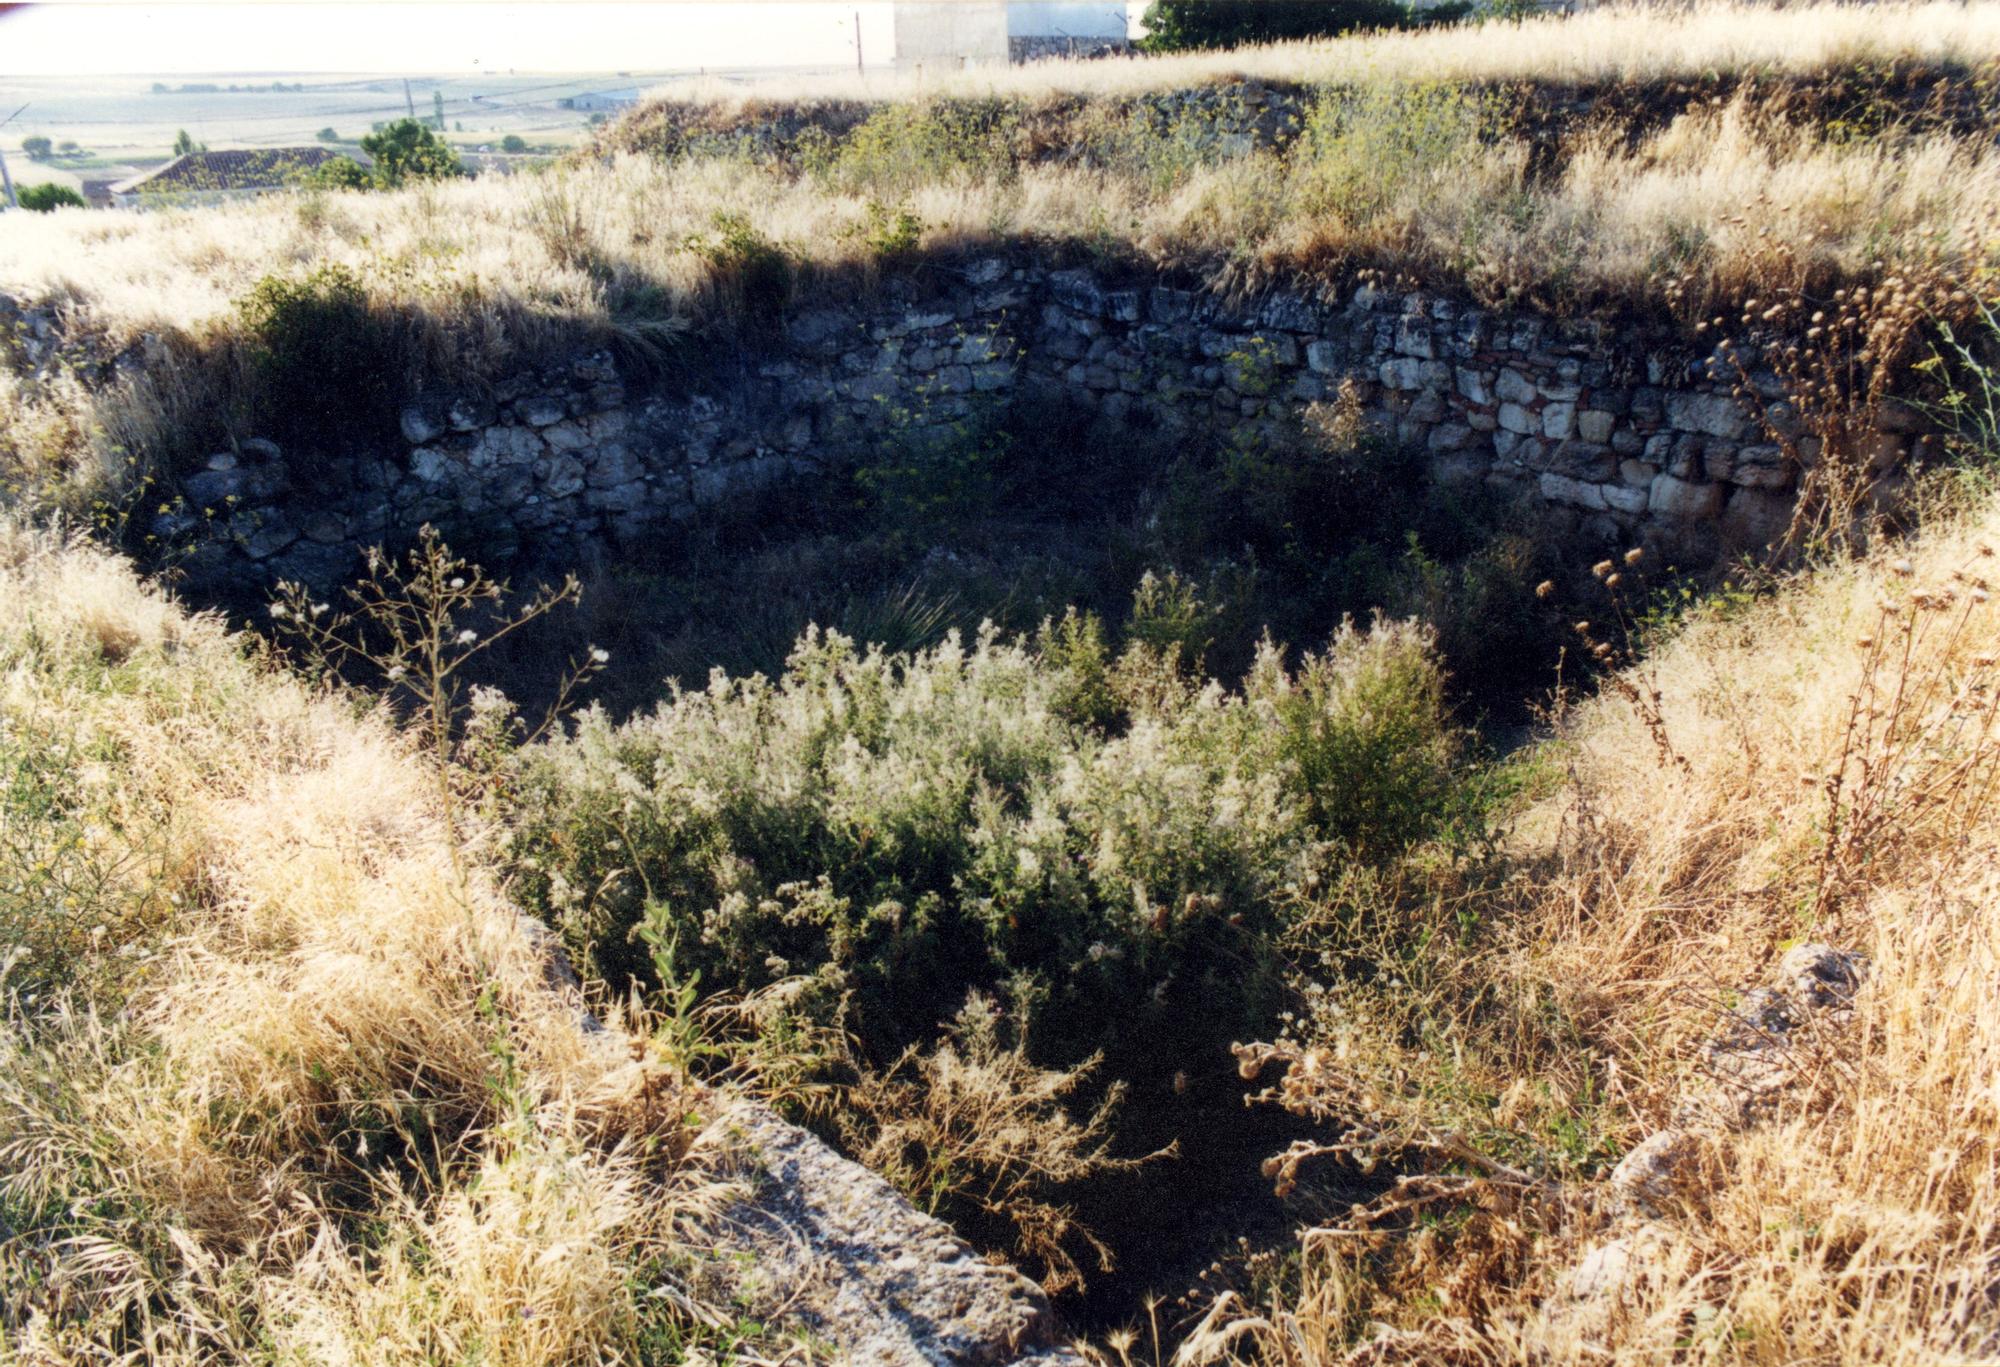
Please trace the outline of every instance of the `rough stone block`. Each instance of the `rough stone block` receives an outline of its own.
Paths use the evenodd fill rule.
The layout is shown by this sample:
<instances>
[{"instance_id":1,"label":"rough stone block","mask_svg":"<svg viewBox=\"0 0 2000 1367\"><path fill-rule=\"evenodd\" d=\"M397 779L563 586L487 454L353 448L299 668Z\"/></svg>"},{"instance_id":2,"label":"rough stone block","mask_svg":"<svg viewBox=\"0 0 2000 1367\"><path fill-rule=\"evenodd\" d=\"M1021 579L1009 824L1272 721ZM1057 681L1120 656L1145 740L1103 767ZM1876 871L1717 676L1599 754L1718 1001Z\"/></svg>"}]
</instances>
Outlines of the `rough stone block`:
<instances>
[{"instance_id":1,"label":"rough stone block","mask_svg":"<svg viewBox=\"0 0 2000 1367\"><path fill-rule=\"evenodd\" d=\"M1105 292L1091 273L1083 269L1051 272L1048 281L1051 294L1062 306L1078 314L1093 318L1103 316L1106 308Z\"/></svg>"},{"instance_id":2,"label":"rough stone block","mask_svg":"<svg viewBox=\"0 0 2000 1367\"><path fill-rule=\"evenodd\" d=\"M400 415L399 424L404 440L413 446L421 446L433 440L446 430L442 415L428 411L418 404L404 407Z\"/></svg>"},{"instance_id":3,"label":"rough stone block","mask_svg":"<svg viewBox=\"0 0 2000 1367\"><path fill-rule=\"evenodd\" d=\"M1575 426L1575 408L1573 403L1557 401L1546 404L1541 413L1543 434L1553 440L1565 440L1571 436Z\"/></svg>"},{"instance_id":4,"label":"rough stone block","mask_svg":"<svg viewBox=\"0 0 2000 1367\"><path fill-rule=\"evenodd\" d=\"M1720 533L1726 548L1739 551L1757 551L1778 541L1790 527L1794 504L1792 495L1765 488L1739 488L1730 497L1722 513Z\"/></svg>"},{"instance_id":5,"label":"rough stone block","mask_svg":"<svg viewBox=\"0 0 2000 1367\"><path fill-rule=\"evenodd\" d=\"M1469 403L1483 407L1491 404L1494 400L1492 385L1484 373L1474 368L1459 366L1454 371L1456 392Z\"/></svg>"},{"instance_id":6,"label":"rough stone block","mask_svg":"<svg viewBox=\"0 0 2000 1367\"><path fill-rule=\"evenodd\" d=\"M1511 367L1501 369L1493 392L1500 400L1520 405L1533 404L1539 397L1539 392L1534 384L1519 371Z\"/></svg>"},{"instance_id":7,"label":"rough stone block","mask_svg":"<svg viewBox=\"0 0 2000 1367\"><path fill-rule=\"evenodd\" d=\"M1304 351L1307 365L1316 374L1337 374L1343 366L1343 350L1337 343L1323 338L1309 341Z\"/></svg>"},{"instance_id":8,"label":"rough stone block","mask_svg":"<svg viewBox=\"0 0 2000 1367\"><path fill-rule=\"evenodd\" d=\"M1677 429L1729 440L1740 439L1748 428L1749 421L1741 403L1731 394L1712 392L1684 392L1667 393L1664 400L1667 421Z\"/></svg>"},{"instance_id":9,"label":"rough stone block","mask_svg":"<svg viewBox=\"0 0 2000 1367\"><path fill-rule=\"evenodd\" d=\"M1399 354L1426 359L1434 359L1436 355L1433 336L1430 329L1422 318L1405 317L1396 324L1395 348Z\"/></svg>"},{"instance_id":10,"label":"rough stone block","mask_svg":"<svg viewBox=\"0 0 2000 1367\"><path fill-rule=\"evenodd\" d=\"M412 474L416 479L428 484L440 483L447 478L454 463L447 452L435 447L421 447L411 453L410 468Z\"/></svg>"},{"instance_id":11,"label":"rough stone block","mask_svg":"<svg viewBox=\"0 0 2000 1367\"><path fill-rule=\"evenodd\" d=\"M1576 433L1582 440L1602 444L1610 441L1616 418L1611 412L1592 408L1576 413Z\"/></svg>"},{"instance_id":12,"label":"rough stone block","mask_svg":"<svg viewBox=\"0 0 2000 1367\"><path fill-rule=\"evenodd\" d=\"M1685 520L1712 518L1721 506L1723 490L1721 485L1692 482L1663 472L1655 478L1649 495L1648 510L1652 515L1668 519Z\"/></svg>"},{"instance_id":13,"label":"rough stone block","mask_svg":"<svg viewBox=\"0 0 2000 1367\"><path fill-rule=\"evenodd\" d=\"M1538 484L1542 497L1550 502L1592 510L1603 510L1607 506L1602 486L1588 483L1562 475L1546 472L1540 475Z\"/></svg>"},{"instance_id":14,"label":"rough stone block","mask_svg":"<svg viewBox=\"0 0 2000 1367\"><path fill-rule=\"evenodd\" d=\"M1435 452L1452 452L1464 450L1478 444L1478 435L1468 424L1447 422L1439 424L1431 430L1426 441L1427 448Z\"/></svg>"},{"instance_id":15,"label":"rough stone block","mask_svg":"<svg viewBox=\"0 0 2000 1367\"><path fill-rule=\"evenodd\" d=\"M1542 428L1537 414L1517 403L1501 403L1498 413L1498 423L1502 430L1520 434L1538 433Z\"/></svg>"}]
</instances>

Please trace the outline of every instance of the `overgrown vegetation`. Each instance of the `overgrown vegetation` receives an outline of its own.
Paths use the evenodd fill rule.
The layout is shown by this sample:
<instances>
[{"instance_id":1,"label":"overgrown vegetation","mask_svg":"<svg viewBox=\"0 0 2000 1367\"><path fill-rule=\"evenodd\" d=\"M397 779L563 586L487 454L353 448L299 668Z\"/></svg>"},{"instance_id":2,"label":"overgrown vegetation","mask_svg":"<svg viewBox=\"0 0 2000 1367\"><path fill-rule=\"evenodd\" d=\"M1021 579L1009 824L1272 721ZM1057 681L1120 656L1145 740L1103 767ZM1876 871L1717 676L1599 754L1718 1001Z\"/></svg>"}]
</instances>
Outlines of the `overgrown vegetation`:
<instances>
[{"instance_id":1,"label":"overgrown vegetation","mask_svg":"<svg viewBox=\"0 0 2000 1367\"><path fill-rule=\"evenodd\" d=\"M1412 11L1394 0L1155 0L1145 9L1143 46L1148 52L1165 53L1331 37L1359 29L1382 29L1402 27L1412 21ZM1453 11L1447 17L1456 18L1462 11Z\"/></svg>"},{"instance_id":2,"label":"overgrown vegetation","mask_svg":"<svg viewBox=\"0 0 2000 1367\"><path fill-rule=\"evenodd\" d=\"M1649 312L1687 331L1754 300L1797 299L1816 309L1835 289L1896 279L1963 282L1984 278L2000 170L1983 130L1994 114L1982 68L1999 54L1982 7L1920 5L1887 11L1714 9L1683 17L1612 12L1199 57L1061 67L872 104L844 98L780 109L668 105L634 115L590 157L534 187L431 179L391 195L280 198L193 215L150 215L105 234L66 214L9 222L0 287L31 303L78 287L90 300L77 325L113 351L149 334L175 353L226 350L240 301L259 279L344 268L363 284L373 316L421 321L411 359L488 375L556 336L591 341L696 335L815 289L866 289L887 269L1019 244L1188 272L1227 292L1306 277L1344 287L1371 268L1492 303L1525 302L1556 312ZM36 392L37 427L64 433L69 468L111 468L104 433L156 424L170 383L155 373L118 397ZM377 180L439 170L400 142L382 147ZM1238 74L1273 84L1205 91L1201 83ZM217 385L219 372L181 364L177 381Z\"/></svg>"},{"instance_id":3,"label":"overgrown vegetation","mask_svg":"<svg viewBox=\"0 0 2000 1367\"><path fill-rule=\"evenodd\" d=\"M664 1295L688 1265L675 1226L706 1198L680 1167L700 1098L645 1045L645 1022L613 1017L619 1049L588 1043L495 881L488 826L468 808L447 826L434 774L378 708L296 682L210 618L191 617L100 551L8 527L0 542L0 1048L0 1353L29 1361L636 1361L724 1338L705 1326L733 1321Z\"/></svg>"},{"instance_id":4,"label":"overgrown vegetation","mask_svg":"<svg viewBox=\"0 0 2000 1367\"><path fill-rule=\"evenodd\" d=\"M1086 427L914 413L849 479L687 527L575 636L573 681L601 664L588 641L679 678L654 705L529 735L516 708L548 662L491 582L432 537L340 606L284 595L308 682L134 582L95 550L0 532L0 1341L24 1359L648 1362L729 1352L734 1332L683 1294L679 1219L703 1198L679 1160L712 1085L776 1097L990 1249L1014 1255L1098 1329L1104 1361L1784 1363L1978 1361L1993 1356L2000 1122L1993 1112L1997 662L1992 265L1991 6L1599 14L1216 58L1092 78L1124 104L1065 105L1067 71L807 118L760 144L711 109L712 137L507 186L437 185L83 229L10 220L5 278L125 342L156 322L206 334L153 340L143 381L95 395L59 371L0 389L11 459L31 467L159 448L164 430L290 412L303 442L391 412L419 357L473 371L575 328L641 339L727 320L750 345L810 288L856 288L949 251L1017 243L1201 271L1216 289L1398 270L1480 300L1655 312L1791 403L1770 435L1806 474L1788 568L1746 567L1706 594L1631 547L1584 570L1517 509L1437 487L1346 393L1274 437L1138 461ZM1913 366L1957 456L1886 514L1865 447ZM1864 955L1860 982L1797 1020L1769 1015L1773 959L1807 941ZM514 916L517 901L557 929L626 1048L590 1049ZM1312 85L1296 124L1245 132L1241 104L1146 101L1236 71ZM1581 80L1631 120L1551 126L1495 79ZM1773 1052L1756 1111L1734 1103L1718 1038L1747 1031ZM1833 69L1859 52L1929 66L1807 88L1748 73ZM1472 728L1500 701L1536 703L1534 733L1500 756ZM1667 1177L1636 1197L1612 1166L1655 1134ZM1094 1289L1181 1290L1145 1327ZM1256 340L1220 361L1250 396L1269 362ZM1092 503L1061 476L1082 450L1096 463ZM475 656L518 696L470 688Z\"/></svg>"}]
</instances>

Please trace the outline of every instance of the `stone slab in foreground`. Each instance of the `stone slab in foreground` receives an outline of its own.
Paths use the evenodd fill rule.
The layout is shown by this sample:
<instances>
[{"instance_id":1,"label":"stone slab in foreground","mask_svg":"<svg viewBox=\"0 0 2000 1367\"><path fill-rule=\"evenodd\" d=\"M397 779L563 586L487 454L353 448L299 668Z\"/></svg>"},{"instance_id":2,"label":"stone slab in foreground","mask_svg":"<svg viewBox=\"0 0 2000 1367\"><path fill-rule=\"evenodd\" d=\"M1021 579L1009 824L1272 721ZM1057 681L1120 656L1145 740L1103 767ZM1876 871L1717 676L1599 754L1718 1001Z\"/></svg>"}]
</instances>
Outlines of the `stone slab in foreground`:
<instances>
[{"instance_id":1,"label":"stone slab in foreground","mask_svg":"<svg viewBox=\"0 0 2000 1367\"><path fill-rule=\"evenodd\" d=\"M1012 1268L985 1260L943 1223L918 1211L887 1182L755 1102L735 1102L711 1122L700 1144L722 1148L746 1179L751 1193L715 1222L720 1243L754 1260L744 1274L764 1294L784 1301L783 1317L832 1346L842 1361L873 1364L964 1364L968 1367L1083 1367L1083 1358L1060 1342L1061 1323L1040 1288Z\"/></svg>"}]
</instances>

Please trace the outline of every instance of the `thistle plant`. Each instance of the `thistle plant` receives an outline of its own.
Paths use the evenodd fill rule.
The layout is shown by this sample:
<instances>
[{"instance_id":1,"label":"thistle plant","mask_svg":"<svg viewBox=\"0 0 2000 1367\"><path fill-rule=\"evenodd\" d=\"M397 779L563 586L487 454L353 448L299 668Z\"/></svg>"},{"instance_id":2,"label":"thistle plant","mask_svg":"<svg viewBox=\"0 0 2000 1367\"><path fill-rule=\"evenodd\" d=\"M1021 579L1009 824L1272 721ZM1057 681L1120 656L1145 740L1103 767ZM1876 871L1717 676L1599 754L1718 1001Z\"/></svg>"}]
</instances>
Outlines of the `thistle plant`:
<instances>
[{"instance_id":1,"label":"thistle plant","mask_svg":"<svg viewBox=\"0 0 2000 1367\"><path fill-rule=\"evenodd\" d=\"M412 731L436 761L447 814L455 810L456 784L476 767L474 750L491 748L491 724L465 725L480 703L480 690L467 691L466 667L505 638L581 597L581 586L573 574L556 586L543 586L518 603L509 603L509 585L453 552L433 526L423 526L415 547L399 560L378 547L367 551L365 576L343 593L351 607L336 609L297 583L281 582L269 610L277 630L295 644L302 667L315 678L342 677L356 673L373 678L410 714ZM578 689L608 663L608 653L594 646L566 664L540 724L519 741L529 745L544 735L567 709Z\"/></svg>"}]
</instances>

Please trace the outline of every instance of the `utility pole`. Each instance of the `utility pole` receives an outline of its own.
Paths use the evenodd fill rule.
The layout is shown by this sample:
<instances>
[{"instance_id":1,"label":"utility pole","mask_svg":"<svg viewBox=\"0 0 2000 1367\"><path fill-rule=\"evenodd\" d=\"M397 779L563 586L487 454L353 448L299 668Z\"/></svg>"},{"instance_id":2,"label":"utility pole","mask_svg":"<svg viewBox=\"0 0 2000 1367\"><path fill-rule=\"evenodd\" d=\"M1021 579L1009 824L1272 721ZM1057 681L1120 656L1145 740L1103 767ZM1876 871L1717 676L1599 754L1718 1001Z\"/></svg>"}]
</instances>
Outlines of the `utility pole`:
<instances>
[{"instance_id":1,"label":"utility pole","mask_svg":"<svg viewBox=\"0 0 2000 1367\"><path fill-rule=\"evenodd\" d=\"M0 153L0 195L4 195L6 206L11 209L19 209L18 198L6 162L4 153ZM0 120L0 128L10 123L30 106L25 103L5 120Z\"/></svg>"},{"instance_id":2,"label":"utility pole","mask_svg":"<svg viewBox=\"0 0 2000 1367\"><path fill-rule=\"evenodd\" d=\"M857 8L854 12L854 26L857 67L857 75L865 79L865 64L863 58L861 19L861 12Z\"/></svg>"}]
</instances>

